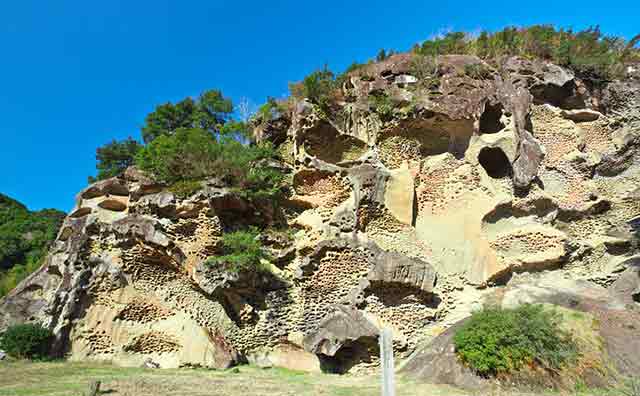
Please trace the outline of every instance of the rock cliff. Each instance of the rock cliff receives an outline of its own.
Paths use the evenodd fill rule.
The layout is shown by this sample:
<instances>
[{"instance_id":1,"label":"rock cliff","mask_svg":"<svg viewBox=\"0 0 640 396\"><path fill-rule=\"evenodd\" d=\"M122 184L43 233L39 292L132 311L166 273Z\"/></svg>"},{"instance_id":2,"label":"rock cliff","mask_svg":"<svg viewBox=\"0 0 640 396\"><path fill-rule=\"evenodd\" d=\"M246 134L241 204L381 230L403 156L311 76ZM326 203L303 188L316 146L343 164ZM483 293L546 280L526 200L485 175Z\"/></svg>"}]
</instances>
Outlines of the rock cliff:
<instances>
[{"instance_id":1,"label":"rock cliff","mask_svg":"<svg viewBox=\"0 0 640 396\"><path fill-rule=\"evenodd\" d=\"M76 207L65 221L44 266L0 302L0 328L18 321L41 321L56 333L56 352L77 359L104 359L127 365L139 365L151 358L162 367L195 366L226 367L241 362L340 372L373 370L378 366L377 333L383 325L393 328L396 358L403 361L422 345L465 317L486 298L507 286L518 292L512 282L526 272L554 271L567 278L610 290L623 273L627 282L615 290L632 306L640 294L638 272L624 272L637 260L640 217L640 75L629 65L626 79L605 84L579 78L571 71L546 62L507 57L495 69L474 56L441 56L432 75L421 75L411 54L399 54L349 73L337 97L322 107L303 100L255 128L256 139L274 142L284 162L255 165L281 169L290 174L291 186L286 201L278 208L245 201L214 178L204 182L201 190L182 200L152 178L131 167L123 175L91 185L78 195ZM261 225L261 239L274 256L267 272L230 274L203 262L219 253L222 234L248 224ZM485 73L469 73L480 67Z\"/></svg>"}]
</instances>

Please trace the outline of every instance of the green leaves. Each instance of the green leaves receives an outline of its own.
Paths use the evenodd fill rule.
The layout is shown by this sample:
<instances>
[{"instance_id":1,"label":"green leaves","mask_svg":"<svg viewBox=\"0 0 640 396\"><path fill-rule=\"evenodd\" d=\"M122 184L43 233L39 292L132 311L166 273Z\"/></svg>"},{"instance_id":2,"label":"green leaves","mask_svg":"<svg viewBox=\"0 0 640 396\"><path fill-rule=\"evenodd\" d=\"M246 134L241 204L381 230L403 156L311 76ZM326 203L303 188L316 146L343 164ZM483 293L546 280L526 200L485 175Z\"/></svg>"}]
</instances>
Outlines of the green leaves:
<instances>
[{"instance_id":1,"label":"green leaves","mask_svg":"<svg viewBox=\"0 0 640 396\"><path fill-rule=\"evenodd\" d=\"M55 237L65 214L57 210L47 209L36 212L31 212L22 204L0 193L0 298L7 293L38 267L47 250L48 246Z\"/></svg>"},{"instance_id":2,"label":"green leaves","mask_svg":"<svg viewBox=\"0 0 640 396\"><path fill-rule=\"evenodd\" d=\"M225 233L222 238L223 248L223 255L209 258L205 263L209 265L221 265L227 271L233 272L250 271L264 271L266 270L260 260L268 260L270 257L264 249L259 239L259 232L254 226L247 230Z\"/></svg>"},{"instance_id":3,"label":"green leaves","mask_svg":"<svg viewBox=\"0 0 640 396\"><path fill-rule=\"evenodd\" d=\"M276 99L272 97L268 97L267 102L260 106L257 112L256 117L259 122L265 122L270 121L276 117L281 113L284 112L284 108Z\"/></svg>"},{"instance_id":4,"label":"green leaves","mask_svg":"<svg viewBox=\"0 0 640 396\"><path fill-rule=\"evenodd\" d=\"M142 147L137 141L130 137L125 140L121 141L114 140L96 150L96 158L97 162L96 167L98 171L96 178L89 177L89 183L116 176L123 172L128 167L134 164L135 156Z\"/></svg>"},{"instance_id":5,"label":"green leaves","mask_svg":"<svg viewBox=\"0 0 640 396\"><path fill-rule=\"evenodd\" d=\"M188 198L194 194L202 188L202 184L198 181L192 180L182 180L173 184L169 187L169 191L173 193L178 197L182 199Z\"/></svg>"},{"instance_id":6,"label":"green leaves","mask_svg":"<svg viewBox=\"0 0 640 396\"><path fill-rule=\"evenodd\" d=\"M454 340L457 353L463 362L467 364L479 374L486 376L515 371L527 364L535 363L545 368L558 369L565 363L575 359L577 355L577 347L571 336L559 327L560 316L540 305L523 305L514 309L489 308L473 314L467 323L455 333Z\"/></svg>"},{"instance_id":7,"label":"green leaves","mask_svg":"<svg viewBox=\"0 0 640 396\"><path fill-rule=\"evenodd\" d=\"M310 99L308 100L324 109L327 108L331 99L331 95L338 86L338 84L334 78L334 73L330 71L326 64L322 69L313 72L304 78L301 83L289 85L293 96Z\"/></svg>"},{"instance_id":8,"label":"green leaves","mask_svg":"<svg viewBox=\"0 0 640 396\"><path fill-rule=\"evenodd\" d=\"M21 324L9 327L5 332L0 335L0 349L6 351L10 356L21 359L27 358L30 359L36 359L47 358L50 345L53 335L51 331L37 324Z\"/></svg>"},{"instance_id":9,"label":"green leaves","mask_svg":"<svg viewBox=\"0 0 640 396\"><path fill-rule=\"evenodd\" d=\"M142 136L145 143L149 143L163 135L171 135L180 129L202 129L214 134L219 134L221 129L230 118L230 116L233 111L233 104L231 100L224 97L220 90L210 90L202 93L196 101L191 98L187 98L181 101L176 104L168 103L158 106L155 111L146 116L145 124L142 128Z\"/></svg>"},{"instance_id":10,"label":"green leaves","mask_svg":"<svg viewBox=\"0 0 640 396\"><path fill-rule=\"evenodd\" d=\"M598 26L575 32L570 29L557 29L551 25L534 25L526 28L507 27L500 31L492 33L484 31L475 37L461 32L451 32L424 42L415 49L418 54L430 56L453 54L473 54L482 58L493 59L503 56L519 56L549 60L557 64L570 67L578 72L596 79L609 79L615 77L625 62L640 59L640 52L635 46L640 39L638 35L628 42L621 38L603 35Z\"/></svg>"},{"instance_id":11,"label":"green leaves","mask_svg":"<svg viewBox=\"0 0 640 396\"><path fill-rule=\"evenodd\" d=\"M216 140L209 132L202 129L179 129L172 135L161 135L141 150L136 157L136 163L141 169L150 173L165 183L172 184L185 180L196 181L212 176L216 176L227 182L232 189L248 199L265 198L275 198L280 190L280 185L284 177L280 172L270 169L257 168L257 161L276 157L276 152L270 144L246 145L229 136L223 136Z\"/></svg>"}]
</instances>

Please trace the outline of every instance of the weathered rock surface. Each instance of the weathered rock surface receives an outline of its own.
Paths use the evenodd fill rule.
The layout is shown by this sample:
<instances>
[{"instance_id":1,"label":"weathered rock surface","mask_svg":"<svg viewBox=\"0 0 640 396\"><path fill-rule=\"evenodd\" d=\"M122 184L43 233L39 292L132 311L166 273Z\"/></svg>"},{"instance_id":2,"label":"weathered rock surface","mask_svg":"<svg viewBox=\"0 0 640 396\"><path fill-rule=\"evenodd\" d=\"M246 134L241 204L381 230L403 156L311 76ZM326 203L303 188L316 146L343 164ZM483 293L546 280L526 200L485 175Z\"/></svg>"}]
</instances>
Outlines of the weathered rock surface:
<instances>
[{"instance_id":1,"label":"weathered rock surface","mask_svg":"<svg viewBox=\"0 0 640 396\"><path fill-rule=\"evenodd\" d=\"M640 340L633 331L640 325L640 307L631 307L618 297L624 297L619 290L610 290L589 281L571 279L559 271L537 274L525 274L514 277L506 287L498 289L486 296L487 303L496 304L504 308L512 308L529 303L542 303L566 308L588 314L597 336L603 341L602 350L598 349L598 356L589 356L589 359L601 362L592 368L588 364L579 367L579 377L590 386L603 386L612 380L608 376L622 375L634 377L640 373L640 365L637 358L640 348ZM452 384L469 389L477 389L490 386L490 381L480 377L461 363L455 352L453 337L457 329L464 324L464 319L417 350L402 367L402 371L411 377L434 383L443 383ZM538 383L543 384L548 381L562 383L570 378L556 378L552 375L550 379L537 378Z\"/></svg>"},{"instance_id":2,"label":"weathered rock surface","mask_svg":"<svg viewBox=\"0 0 640 396\"><path fill-rule=\"evenodd\" d=\"M240 362L337 371L369 371L378 368L377 333L382 326L392 327L397 361L413 356L408 367L419 378L473 386L468 370L455 365L448 327L466 317L485 295L495 295L495 287L505 286L503 304L542 301L583 310L603 320L600 329L619 371L633 373L640 361L628 355L636 348L630 332L605 316L634 322L635 311L620 308L637 305L640 293L637 266L640 207L640 80L629 78L595 90L570 71L546 62L507 58L495 69L472 56L439 56L435 74L425 78L411 54L399 54L349 73L340 92L322 109L307 100L291 101L289 110L256 127L256 138L274 143L284 163L267 161L255 165L291 174L289 197L279 208L247 201L229 190L220 179L204 180L200 191L182 200L137 168L129 168L124 175L94 184L79 193L76 206L64 223L44 265L0 302L0 329L19 321L41 321L56 333L55 352L77 359L101 359L138 367L149 359L162 367L195 366L226 367ZM274 258L268 274L249 273L233 274L204 265L206 258L220 254L223 233L255 224L262 229L260 239ZM467 76L466 65L480 65L488 70L484 77ZM530 278L521 274L551 270L558 278ZM391 111L382 111L373 96L391 103ZM421 346L442 333L430 347Z\"/></svg>"}]
</instances>

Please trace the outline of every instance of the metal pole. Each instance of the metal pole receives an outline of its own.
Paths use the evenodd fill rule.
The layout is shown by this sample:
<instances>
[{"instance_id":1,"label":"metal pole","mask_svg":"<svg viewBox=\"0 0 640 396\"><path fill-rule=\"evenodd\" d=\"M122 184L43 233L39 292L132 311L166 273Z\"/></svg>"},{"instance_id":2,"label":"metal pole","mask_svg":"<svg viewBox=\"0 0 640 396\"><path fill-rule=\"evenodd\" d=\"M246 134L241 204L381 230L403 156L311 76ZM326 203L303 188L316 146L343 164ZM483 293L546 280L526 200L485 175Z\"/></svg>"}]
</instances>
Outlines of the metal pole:
<instances>
[{"instance_id":1,"label":"metal pole","mask_svg":"<svg viewBox=\"0 0 640 396\"><path fill-rule=\"evenodd\" d=\"M386 328L382 329L379 340L381 357L382 385L382 396L395 396L394 370L393 351L392 343L393 339L391 328Z\"/></svg>"}]
</instances>

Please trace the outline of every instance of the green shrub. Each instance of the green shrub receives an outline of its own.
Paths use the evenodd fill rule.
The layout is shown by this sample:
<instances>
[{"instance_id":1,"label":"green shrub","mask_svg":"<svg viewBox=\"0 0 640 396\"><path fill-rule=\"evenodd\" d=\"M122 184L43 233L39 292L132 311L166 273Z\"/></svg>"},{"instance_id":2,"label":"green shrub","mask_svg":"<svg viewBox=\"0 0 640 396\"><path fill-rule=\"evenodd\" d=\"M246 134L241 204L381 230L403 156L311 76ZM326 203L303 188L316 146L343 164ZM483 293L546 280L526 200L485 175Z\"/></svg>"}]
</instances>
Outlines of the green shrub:
<instances>
[{"instance_id":1,"label":"green shrub","mask_svg":"<svg viewBox=\"0 0 640 396\"><path fill-rule=\"evenodd\" d=\"M449 54L467 54L469 47L469 39L467 34L463 32L450 32L430 40L426 40L417 51L420 54L429 56L433 56Z\"/></svg>"},{"instance_id":2,"label":"green shrub","mask_svg":"<svg viewBox=\"0 0 640 396\"><path fill-rule=\"evenodd\" d=\"M214 137L207 131L200 129L181 129L170 135L160 135L137 153L136 164L143 170L151 173L161 181L172 184L182 180L191 180L202 179L215 173L216 163L219 156L220 147Z\"/></svg>"},{"instance_id":3,"label":"green shrub","mask_svg":"<svg viewBox=\"0 0 640 396\"><path fill-rule=\"evenodd\" d=\"M638 36L627 42L622 38L603 35L597 26L576 32L570 29L558 29L550 25L534 25L526 28L507 27L500 31L492 33L484 31L474 37L462 32L452 32L426 41L415 47L414 53L432 56L452 54L473 54L485 59L494 59L499 57L516 55L531 58L550 60L557 64L569 67L581 74L596 79L609 79L619 76L623 71L625 62L637 60L640 56L637 44L640 40Z\"/></svg>"},{"instance_id":4,"label":"green shrub","mask_svg":"<svg viewBox=\"0 0 640 396\"><path fill-rule=\"evenodd\" d=\"M201 182L194 180L182 180L172 184L168 189L179 198L184 199L188 198L194 194L202 188Z\"/></svg>"},{"instance_id":5,"label":"green shrub","mask_svg":"<svg viewBox=\"0 0 640 396\"><path fill-rule=\"evenodd\" d=\"M619 390L620 396L640 396L640 378L629 378L624 381L623 387Z\"/></svg>"},{"instance_id":6,"label":"green shrub","mask_svg":"<svg viewBox=\"0 0 640 396\"><path fill-rule=\"evenodd\" d=\"M4 272L0 272L0 298L6 295L31 274L37 270L41 266L43 258L30 257L25 264L16 264L10 269Z\"/></svg>"},{"instance_id":7,"label":"green shrub","mask_svg":"<svg viewBox=\"0 0 640 396\"><path fill-rule=\"evenodd\" d=\"M484 65L480 63L472 63L470 64L465 64L464 69L464 73L468 76L474 79L482 80L489 79L493 76L490 69Z\"/></svg>"},{"instance_id":8,"label":"green shrub","mask_svg":"<svg viewBox=\"0 0 640 396\"><path fill-rule=\"evenodd\" d=\"M348 66L346 70L337 76L335 80L335 86L339 88L343 86L343 85L347 80L347 76L348 78L349 74L354 72L356 71L367 65L356 62L354 62L349 66Z\"/></svg>"},{"instance_id":9,"label":"green shrub","mask_svg":"<svg viewBox=\"0 0 640 396\"><path fill-rule=\"evenodd\" d=\"M317 70L305 77L302 82L298 83L290 84L290 90L292 95L299 98L307 98L313 103L324 109L326 109L330 103L333 92L339 87L334 77L334 73L330 71L326 65L322 68L324 69Z\"/></svg>"},{"instance_id":10,"label":"green shrub","mask_svg":"<svg viewBox=\"0 0 640 396\"><path fill-rule=\"evenodd\" d=\"M185 194L195 188L195 182L211 176L218 176L236 191L249 198L277 198L284 175L274 170L256 168L258 160L274 158L278 155L270 143L247 145L231 137L214 138L208 131L200 129L183 129L177 131L172 135L162 135L158 137L141 150L136 157L136 163L141 169L154 175L163 182L174 185L175 189Z\"/></svg>"},{"instance_id":11,"label":"green shrub","mask_svg":"<svg viewBox=\"0 0 640 396\"><path fill-rule=\"evenodd\" d=\"M410 73L415 77L420 80L426 80L437 76L438 68L437 60L436 56L414 55L411 60L410 67Z\"/></svg>"},{"instance_id":12,"label":"green shrub","mask_svg":"<svg viewBox=\"0 0 640 396\"><path fill-rule=\"evenodd\" d=\"M21 324L9 327L5 332L0 335L0 348L13 357L21 359L27 358L30 359L39 359L47 357L53 335L51 331L37 324Z\"/></svg>"},{"instance_id":13,"label":"green shrub","mask_svg":"<svg viewBox=\"0 0 640 396\"><path fill-rule=\"evenodd\" d=\"M219 256L209 258L205 263L208 265L220 265L226 270L232 272L253 271L262 272L267 270L260 260L268 260L270 257L262 245L259 239L259 231L254 227L247 230L237 231L224 234L222 238L223 246L223 254Z\"/></svg>"},{"instance_id":14,"label":"green shrub","mask_svg":"<svg viewBox=\"0 0 640 396\"><path fill-rule=\"evenodd\" d=\"M268 97L267 102L260 106L255 116L256 119L260 122L266 122L271 120L275 118L280 114L284 113L286 110L285 106L281 103L279 103L276 99L272 97Z\"/></svg>"},{"instance_id":15,"label":"green shrub","mask_svg":"<svg viewBox=\"0 0 640 396\"><path fill-rule=\"evenodd\" d=\"M383 93L373 93L369 98L370 104L379 116L381 120L386 121L390 120L393 116L393 110L395 106L392 100L387 94Z\"/></svg>"},{"instance_id":16,"label":"green shrub","mask_svg":"<svg viewBox=\"0 0 640 396\"><path fill-rule=\"evenodd\" d=\"M233 187L233 191L246 198L251 200L256 199L267 199L278 198L281 192L284 176L281 172L273 169L264 169L253 167L246 171L242 176L237 178L237 186Z\"/></svg>"},{"instance_id":17,"label":"green shrub","mask_svg":"<svg viewBox=\"0 0 640 396\"><path fill-rule=\"evenodd\" d=\"M559 369L563 364L573 361L577 358L577 347L571 336L560 328L560 315L540 305L523 305L514 309L489 308L475 313L455 334L454 339L457 354L465 364L467 364L480 375L489 376L515 371L528 364L536 364L546 368Z\"/></svg>"}]
</instances>

